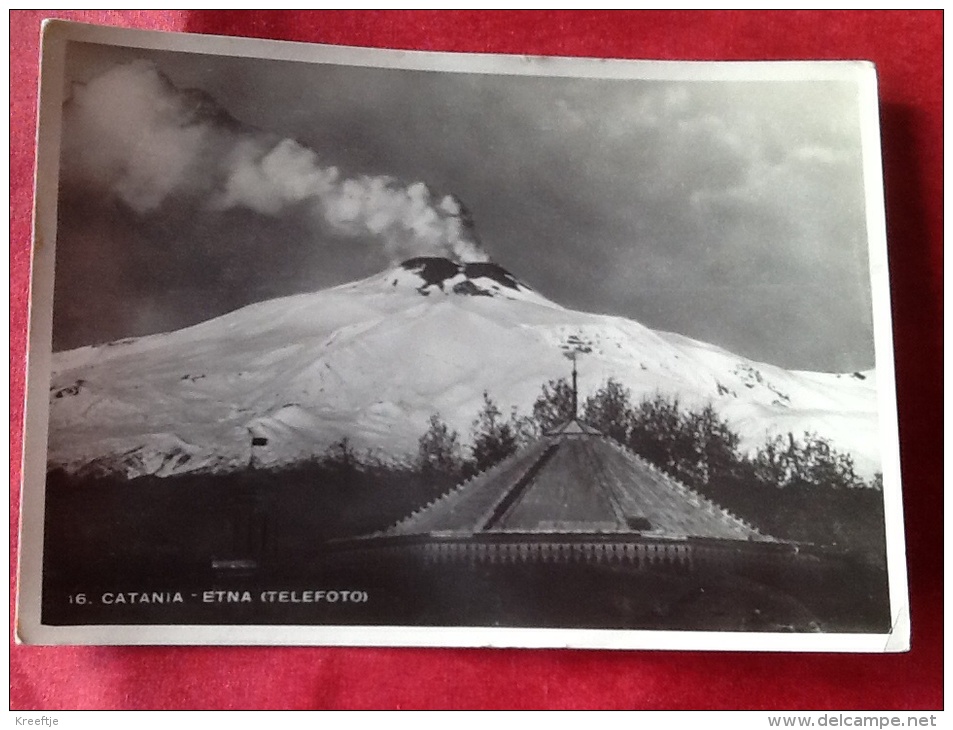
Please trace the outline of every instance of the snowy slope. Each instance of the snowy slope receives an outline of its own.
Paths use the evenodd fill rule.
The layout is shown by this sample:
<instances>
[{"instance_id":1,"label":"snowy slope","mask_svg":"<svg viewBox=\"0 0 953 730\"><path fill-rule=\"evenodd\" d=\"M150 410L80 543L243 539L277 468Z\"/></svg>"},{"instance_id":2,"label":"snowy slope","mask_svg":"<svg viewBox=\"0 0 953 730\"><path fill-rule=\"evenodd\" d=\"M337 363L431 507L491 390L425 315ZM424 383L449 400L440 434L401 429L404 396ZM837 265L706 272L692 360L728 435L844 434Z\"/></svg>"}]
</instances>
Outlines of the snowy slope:
<instances>
[{"instance_id":1,"label":"snowy slope","mask_svg":"<svg viewBox=\"0 0 953 730\"><path fill-rule=\"evenodd\" d=\"M712 402L753 449L769 434L814 431L853 454L863 475L879 469L875 373L841 375L791 371L747 360L719 348L674 334L653 331L631 320L568 310L542 297L493 264L456 264L444 259L415 259L368 279L322 291L255 304L187 329L54 354L49 463L73 471L84 469L165 475L195 470L222 470L287 463L319 454L346 435L355 447L389 459L412 456L434 410L466 438L486 388L503 409L513 405L528 414L543 382L569 374L562 347L570 336L585 342L592 351L580 358L580 390L583 398L612 376L631 389L636 400L659 392L677 396L686 407Z\"/></svg>"}]
</instances>

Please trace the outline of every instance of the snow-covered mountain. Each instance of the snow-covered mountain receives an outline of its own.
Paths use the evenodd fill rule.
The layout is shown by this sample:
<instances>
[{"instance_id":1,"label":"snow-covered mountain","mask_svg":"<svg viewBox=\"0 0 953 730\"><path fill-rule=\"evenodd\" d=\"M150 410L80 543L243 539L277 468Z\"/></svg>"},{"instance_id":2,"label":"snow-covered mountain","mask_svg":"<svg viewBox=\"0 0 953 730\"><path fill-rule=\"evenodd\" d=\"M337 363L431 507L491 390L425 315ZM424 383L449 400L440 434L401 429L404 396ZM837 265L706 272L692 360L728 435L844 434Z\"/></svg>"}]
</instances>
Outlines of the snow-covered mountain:
<instances>
[{"instance_id":1,"label":"snow-covered mountain","mask_svg":"<svg viewBox=\"0 0 953 730\"><path fill-rule=\"evenodd\" d=\"M287 463L319 454L346 436L355 448L389 459L411 456L434 411L467 439L485 389L505 411L514 406L528 414L543 382L569 375L563 347L572 338L592 350L580 358L580 392L582 399L612 376L630 389L635 400L658 393L677 395L686 408L711 402L743 438L743 447L757 448L768 434L813 431L854 456L860 472L868 477L879 468L875 372L838 374L792 371L746 359L717 347L675 334L654 331L628 319L569 310L543 297L493 263L459 264L442 258L417 258L367 279L321 291L262 302L182 330L53 354L49 463L66 469L166 475L197 470L227 470Z\"/></svg>"}]
</instances>

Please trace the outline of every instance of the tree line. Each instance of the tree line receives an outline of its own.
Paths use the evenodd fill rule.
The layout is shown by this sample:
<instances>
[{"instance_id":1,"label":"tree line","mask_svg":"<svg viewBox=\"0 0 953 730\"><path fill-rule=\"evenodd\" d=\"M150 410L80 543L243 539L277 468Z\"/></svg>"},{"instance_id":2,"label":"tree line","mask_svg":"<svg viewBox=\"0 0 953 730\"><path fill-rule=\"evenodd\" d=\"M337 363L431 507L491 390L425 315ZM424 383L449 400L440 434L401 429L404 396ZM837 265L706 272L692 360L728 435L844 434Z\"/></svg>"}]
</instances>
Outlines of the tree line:
<instances>
[{"instance_id":1,"label":"tree line","mask_svg":"<svg viewBox=\"0 0 953 730\"><path fill-rule=\"evenodd\" d=\"M740 451L740 438L710 404L694 409L683 409L678 399L659 394L635 403L629 390L611 378L583 402L578 418L692 487L702 490L714 483L742 479L768 486L789 489L880 489L882 481L879 473L868 483L858 473L852 457L835 449L828 440L808 431L798 438L792 433L769 437L753 454ZM431 416L428 431L420 438L417 463L422 470L463 473L481 472L515 452L523 445L572 419L572 389L566 379L557 379L543 385L529 415L521 415L515 407L506 416L488 392L484 392L482 408L472 422L470 446L465 447L459 433L448 426L437 412Z\"/></svg>"},{"instance_id":2,"label":"tree line","mask_svg":"<svg viewBox=\"0 0 953 730\"><path fill-rule=\"evenodd\" d=\"M753 452L740 449L741 439L711 405L685 409L677 398L658 394L636 402L627 388L611 378L582 402L578 418L675 478L774 536L862 550L879 563L883 547L882 477L878 472L869 482L858 473L853 458L814 432L770 436ZM459 433L448 426L437 414L432 414L427 432L420 439L416 462L419 472L459 479L484 470L517 451L523 445L574 418L572 388L565 378L544 383L529 415L521 415L515 407L507 415L486 391L481 408L472 422L469 446L465 446Z\"/></svg>"}]
</instances>

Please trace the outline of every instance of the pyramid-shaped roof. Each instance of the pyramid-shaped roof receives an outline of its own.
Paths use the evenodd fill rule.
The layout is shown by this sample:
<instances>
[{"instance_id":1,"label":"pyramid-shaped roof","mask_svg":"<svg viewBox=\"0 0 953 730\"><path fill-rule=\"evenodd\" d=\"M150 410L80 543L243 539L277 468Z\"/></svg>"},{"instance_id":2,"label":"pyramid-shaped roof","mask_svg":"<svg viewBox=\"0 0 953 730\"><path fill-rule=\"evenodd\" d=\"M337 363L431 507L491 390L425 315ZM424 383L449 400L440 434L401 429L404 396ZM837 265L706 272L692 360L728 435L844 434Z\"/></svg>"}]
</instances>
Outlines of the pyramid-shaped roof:
<instances>
[{"instance_id":1,"label":"pyramid-shaped roof","mask_svg":"<svg viewBox=\"0 0 953 730\"><path fill-rule=\"evenodd\" d=\"M464 538L481 534L531 533L542 536L560 533L638 535L677 539L696 538L742 541L774 541L751 526L590 427L574 419L547 436L469 480L385 531L383 536L434 536Z\"/></svg>"}]
</instances>

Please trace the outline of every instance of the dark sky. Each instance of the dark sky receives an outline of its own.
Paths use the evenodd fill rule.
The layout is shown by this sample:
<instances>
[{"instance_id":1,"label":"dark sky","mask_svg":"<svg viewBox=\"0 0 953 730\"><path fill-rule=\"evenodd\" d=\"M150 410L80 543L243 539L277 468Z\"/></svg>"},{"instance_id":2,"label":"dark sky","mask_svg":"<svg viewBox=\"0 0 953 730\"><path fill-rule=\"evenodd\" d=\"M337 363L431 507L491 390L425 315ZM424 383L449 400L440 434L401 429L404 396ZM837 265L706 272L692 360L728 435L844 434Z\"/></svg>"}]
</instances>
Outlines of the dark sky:
<instances>
[{"instance_id":1,"label":"dark sky","mask_svg":"<svg viewBox=\"0 0 953 730\"><path fill-rule=\"evenodd\" d=\"M631 317L648 326L709 341L743 355L791 368L847 371L874 366L857 91L852 82L609 80L441 73L322 65L135 50L73 43L69 46L57 252L54 349L179 328L261 299L318 289L372 274L404 256L437 251L439 240L458 250L478 239L487 255L548 297L572 308ZM477 233L460 225L469 212Z\"/></svg>"}]
</instances>

